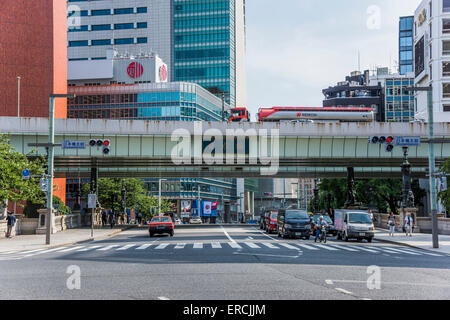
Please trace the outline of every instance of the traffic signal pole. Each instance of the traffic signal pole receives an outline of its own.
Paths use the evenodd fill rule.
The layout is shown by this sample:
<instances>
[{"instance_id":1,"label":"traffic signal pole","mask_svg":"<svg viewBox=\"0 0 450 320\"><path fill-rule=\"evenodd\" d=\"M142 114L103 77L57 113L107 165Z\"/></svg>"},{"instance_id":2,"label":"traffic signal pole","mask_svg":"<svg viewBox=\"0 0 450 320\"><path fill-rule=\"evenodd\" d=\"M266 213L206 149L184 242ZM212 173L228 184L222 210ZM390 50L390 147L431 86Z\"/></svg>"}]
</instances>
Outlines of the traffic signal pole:
<instances>
[{"instance_id":1,"label":"traffic signal pole","mask_svg":"<svg viewBox=\"0 0 450 320\"><path fill-rule=\"evenodd\" d=\"M55 104L55 97L50 95L49 108L49 131L48 164L48 169L49 179L47 195L47 208L46 231L46 244L50 246L51 240L52 227L53 213L52 206L53 198L53 178L54 168L53 170L54 162L54 126Z\"/></svg>"}]
</instances>

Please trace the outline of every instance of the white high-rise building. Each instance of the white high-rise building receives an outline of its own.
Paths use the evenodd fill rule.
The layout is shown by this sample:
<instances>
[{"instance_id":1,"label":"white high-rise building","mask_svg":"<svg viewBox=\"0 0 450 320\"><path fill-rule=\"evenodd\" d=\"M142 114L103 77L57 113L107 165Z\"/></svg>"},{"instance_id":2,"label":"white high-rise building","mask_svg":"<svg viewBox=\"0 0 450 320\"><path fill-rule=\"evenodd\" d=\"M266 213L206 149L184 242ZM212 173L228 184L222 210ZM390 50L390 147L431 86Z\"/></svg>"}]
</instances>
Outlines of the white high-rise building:
<instances>
[{"instance_id":1,"label":"white high-rise building","mask_svg":"<svg viewBox=\"0 0 450 320\"><path fill-rule=\"evenodd\" d=\"M433 90L433 100L434 122L450 122L450 0L424 0L415 11L414 26L414 59L415 85L421 87L432 86ZM427 99L427 92L416 92L416 105L415 120L428 122Z\"/></svg>"}]
</instances>

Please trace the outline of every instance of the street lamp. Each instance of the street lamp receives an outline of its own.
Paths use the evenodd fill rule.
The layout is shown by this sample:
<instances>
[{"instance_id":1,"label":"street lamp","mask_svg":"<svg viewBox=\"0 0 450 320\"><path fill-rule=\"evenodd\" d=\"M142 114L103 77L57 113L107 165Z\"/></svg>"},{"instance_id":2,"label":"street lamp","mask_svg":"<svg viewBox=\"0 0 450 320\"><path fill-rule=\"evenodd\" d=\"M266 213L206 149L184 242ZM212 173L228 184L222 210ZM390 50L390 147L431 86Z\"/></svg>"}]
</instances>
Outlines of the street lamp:
<instances>
[{"instance_id":1,"label":"street lamp","mask_svg":"<svg viewBox=\"0 0 450 320\"><path fill-rule=\"evenodd\" d=\"M162 185L162 181L167 181L167 179L161 179L160 177L159 182L159 190L158 207L158 212L159 214L157 215L161 216L161 193Z\"/></svg>"},{"instance_id":2,"label":"street lamp","mask_svg":"<svg viewBox=\"0 0 450 320\"><path fill-rule=\"evenodd\" d=\"M75 98L75 95L65 94L51 94L49 98L49 138L48 151L48 173L49 177L47 203L47 207L48 213L47 217L46 244L50 246L51 238L51 230L53 214L52 208L53 196L53 186L54 164L54 160L55 134L54 130L55 114L55 98L67 98L71 99Z\"/></svg>"}]
</instances>

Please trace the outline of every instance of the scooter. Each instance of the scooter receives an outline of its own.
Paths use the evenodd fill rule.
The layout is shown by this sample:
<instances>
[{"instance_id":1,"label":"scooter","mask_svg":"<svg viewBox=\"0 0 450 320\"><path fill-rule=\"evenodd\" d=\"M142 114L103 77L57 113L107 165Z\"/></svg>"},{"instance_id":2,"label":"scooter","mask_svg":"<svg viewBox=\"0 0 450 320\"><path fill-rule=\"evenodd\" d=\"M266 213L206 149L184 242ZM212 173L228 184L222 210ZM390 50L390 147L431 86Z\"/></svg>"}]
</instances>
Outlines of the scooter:
<instances>
[{"instance_id":1,"label":"scooter","mask_svg":"<svg viewBox=\"0 0 450 320\"><path fill-rule=\"evenodd\" d=\"M326 226L321 226L321 232L319 238L320 242L326 243L327 239L327 233Z\"/></svg>"}]
</instances>

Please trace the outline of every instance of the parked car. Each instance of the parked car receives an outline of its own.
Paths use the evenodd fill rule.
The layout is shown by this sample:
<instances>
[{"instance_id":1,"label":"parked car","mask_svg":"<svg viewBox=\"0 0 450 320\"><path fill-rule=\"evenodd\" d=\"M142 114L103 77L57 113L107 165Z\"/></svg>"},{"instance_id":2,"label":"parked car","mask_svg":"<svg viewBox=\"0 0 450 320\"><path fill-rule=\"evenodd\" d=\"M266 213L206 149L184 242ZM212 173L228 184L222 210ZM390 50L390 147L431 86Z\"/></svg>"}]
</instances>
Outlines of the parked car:
<instances>
[{"instance_id":1,"label":"parked car","mask_svg":"<svg viewBox=\"0 0 450 320\"><path fill-rule=\"evenodd\" d=\"M374 237L374 227L373 222L368 211L356 210L335 210L335 226L337 233L337 239L340 240L342 239L346 241L350 239L356 239L360 241L365 238L370 243Z\"/></svg>"},{"instance_id":2,"label":"parked car","mask_svg":"<svg viewBox=\"0 0 450 320\"><path fill-rule=\"evenodd\" d=\"M169 216L156 216L154 217L153 217L149 224L149 233L150 237L152 237L156 234L162 234L166 233L170 235L172 238L174 235L174 224L172 220Z\"/></svg>"},{"instance_id":3,"label":"parked car","mask_svg":"<svg viewBox=\"0 0 450 320\"><path fill-rule=\"evenodd\" d=\"M176 219L175 221L175 225L181 225L182 223L180 219Z\"/></svg>"},{"instance_id":4,"label":"parked car","mask_svg":"<svg viewBox=\"0 0 450 320\"><path fill-rule=\"evenodd\" d=\"M266 232L270 234L274 232L277 232L277 223L278 211L271 211L266 223Z\"/></svg>"},{"instance_id":5,"label":"parked car","mask_svg":"<svg viewBox=\"0 0 450 320\"><path fill-rule=\"evenodd\" d=\"M289 237L293 237L295 238L300 237L306 240L310 240L311 230L311 219L306 210L292 209L281 209L278 211L277 222L277 232L278 236L284 238Z\"/></svg>"},{"instance_id":6,"label":"parked car","mask_svg":"<svg viewBox=\"0 0 450 320\"><path fill-rule=\"evenodd\" d=\"M190 224L202 224L202 220L199 218L191 218L190 220Z\"/></svg>"},{"instance_id":7,"label":"parked car","mask_svg":"<svg viewBox=\"0 0 450 320\"><path fill-rule=\"evenodd\" d=\"M271 211L269 210L267 210L263 212L260 216L260 229L262 230L266 230L267 217L268 217Z\"/></svg>"},{"instance_id":8,"label":"parked car","mask_svg":"<svg viewBox=\"0 0 450 320\"><path fill-rule=\"evenodd\" d=\"M330 216L326 215L323 215L324 219L328 225L327 229L326 227L327 233L327 234L331 234L332 236L336 236L337 234L337 232L334 226L334 224ZM320 220L321 215L313 215L311 224L312 235L315 236L317 231L316 226Z\"/></svg>"}]
</instances>

